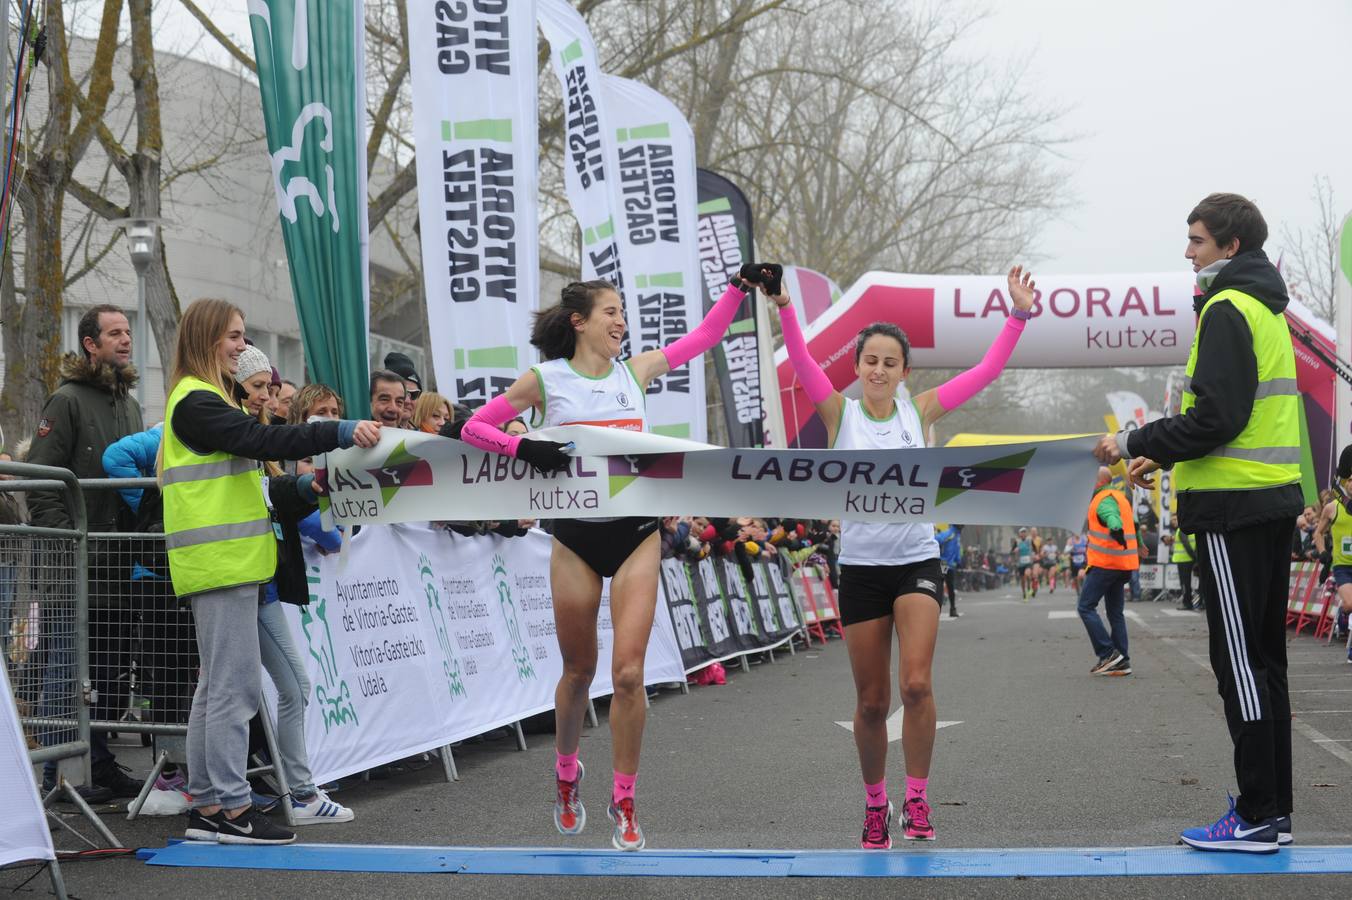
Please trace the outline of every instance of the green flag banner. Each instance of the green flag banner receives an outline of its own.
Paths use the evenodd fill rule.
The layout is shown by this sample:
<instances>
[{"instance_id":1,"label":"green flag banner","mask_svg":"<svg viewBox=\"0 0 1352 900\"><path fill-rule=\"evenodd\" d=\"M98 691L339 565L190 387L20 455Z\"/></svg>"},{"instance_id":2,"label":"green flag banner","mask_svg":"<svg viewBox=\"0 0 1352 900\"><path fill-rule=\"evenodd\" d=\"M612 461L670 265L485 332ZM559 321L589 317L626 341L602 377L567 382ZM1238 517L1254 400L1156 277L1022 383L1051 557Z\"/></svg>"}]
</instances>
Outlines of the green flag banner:
<instances>
[{"instance_id":1,"label":"green flag banner","mask_svg":"<svg viewBox=\"0 0 1352 900\"><path fill-rule=\"evenodd\" d=\"M368 380L369 297L368 276L367 177L365 151L363 0L250 0L249 7L272 173L310 380L332 385L344 399L348 416L365 416L369 413Z\"/></svg>"}]
</instances>

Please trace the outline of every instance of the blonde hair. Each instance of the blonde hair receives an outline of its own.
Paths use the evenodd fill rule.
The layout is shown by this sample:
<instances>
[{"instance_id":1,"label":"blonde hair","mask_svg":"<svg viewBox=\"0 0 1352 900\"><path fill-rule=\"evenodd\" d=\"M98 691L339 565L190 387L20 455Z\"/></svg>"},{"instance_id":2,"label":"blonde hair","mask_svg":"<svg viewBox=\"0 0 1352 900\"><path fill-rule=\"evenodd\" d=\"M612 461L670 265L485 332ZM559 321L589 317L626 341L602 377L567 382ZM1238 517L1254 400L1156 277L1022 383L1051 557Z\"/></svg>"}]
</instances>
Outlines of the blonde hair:
<instances>
[{"instance_id":1,"label":"blonde hair","mask_svg":"<svg viewBox=\"0 0 1352 900\"><path fill-rule=\"evenodd\" d=\"M449 422L453 417L450 401L441 394L430 391L424 391L416 401L411 421L414 429L421 430L422 422L436 411L437 407L442 404L445 408L446 418Z\"/></svg>"},{"instance_id":2,"label":"blonde hair","mask_svg":"<svg viewBox=\"0 0 1352 900\"><path fill-rule=\"evenodd\" d=\"M237 315L243 320L243 311L237 306L223 299L199 299L192 302L184 312L179 322L175 350L169 378L166 384L166 396L171 395L174 389L185 377L196 377L216 387L225 398L233 397L234 376L221 366L216 347L230 327L232 318ZM161 440L157 455L156 465L157 477L162 477L165 440Z\"/></svg>"},{"instance_id":3,"label":"blonde hair","mask_svg":"<svg viewBox=\"0 0 1352 900\"><path fill-rule=\"evenodd\" d=\"M237 306L223 299L200 299L191 303L180 320L170 378L167 384L167 394L171 394L179 382L186 377L196 377L220 389L221 393L228 398L232 395L233 375L222 367L215 348L230 327L231 320L236 314L243 320L243 311Z\"/></svg>"},{"instance_id":4,"label":"blonde hair","mask_svg":"<svg viewBox=\"0 0 1352 900\"><path fill-rule=\"evenodd\" d=\"M313 383L302 386L293 398L287 419L288 424L304 424L308 419L312 408L327 397L333 397L338 404L339 416L343 416L344 406L342 399L334 389L323 383Z\"/></svg>"}]
</instances>

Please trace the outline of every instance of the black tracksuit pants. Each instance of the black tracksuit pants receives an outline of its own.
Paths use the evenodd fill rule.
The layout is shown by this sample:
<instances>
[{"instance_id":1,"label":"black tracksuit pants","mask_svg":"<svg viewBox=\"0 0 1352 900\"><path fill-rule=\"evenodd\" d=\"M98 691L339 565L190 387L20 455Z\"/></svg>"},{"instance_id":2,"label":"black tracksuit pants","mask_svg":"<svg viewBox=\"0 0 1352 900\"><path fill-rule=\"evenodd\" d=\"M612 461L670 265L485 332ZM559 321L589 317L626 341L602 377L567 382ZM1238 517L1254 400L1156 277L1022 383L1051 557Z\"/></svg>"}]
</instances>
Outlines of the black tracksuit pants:
<instances>
[{"instance_id":1,"label":"black tracksuit pants","mask_svg":"<svg viewBox=\"0 0 1352 900\"><path fill-rule=\"evenodd\" d=\"M1239 793L1236 804L1239 814L1250 823L1292 812L1292 756L1291 715L1288 685L1285 618L1289 581L1291 535L1295 525L1292 517L1221 533L1197 533L1196 544L1208 624L1210 658L1234 746L1234 762Z\"/></svg>"}]
</instances>

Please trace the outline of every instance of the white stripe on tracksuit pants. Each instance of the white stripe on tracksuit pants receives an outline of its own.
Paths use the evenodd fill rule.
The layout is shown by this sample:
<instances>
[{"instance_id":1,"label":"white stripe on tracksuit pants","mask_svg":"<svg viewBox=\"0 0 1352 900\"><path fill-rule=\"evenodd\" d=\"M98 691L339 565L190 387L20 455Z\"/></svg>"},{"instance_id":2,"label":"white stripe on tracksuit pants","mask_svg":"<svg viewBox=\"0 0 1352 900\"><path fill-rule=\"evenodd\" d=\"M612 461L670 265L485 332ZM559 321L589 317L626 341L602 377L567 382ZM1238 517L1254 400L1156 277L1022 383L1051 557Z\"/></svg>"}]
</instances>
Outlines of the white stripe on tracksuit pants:
<instances>
[{"instance_id":1,"label":"white stripe on tracksuit pants","mask_svg":"<svg viewBox=\"0 0 1352 900\"><path fill-rule=\"evenodd\" d=\"M1289 583L1291 537L1295 518L1284 518L1223 532L1197 533L1198 566L1206 587L1210 658L1234 746L1234 760L1239 793L1236 803L1241 816L1250 821L1290 814L1292 793L1290 705L1287 672L1285 615Z\"/></svg>"}]
</instances>

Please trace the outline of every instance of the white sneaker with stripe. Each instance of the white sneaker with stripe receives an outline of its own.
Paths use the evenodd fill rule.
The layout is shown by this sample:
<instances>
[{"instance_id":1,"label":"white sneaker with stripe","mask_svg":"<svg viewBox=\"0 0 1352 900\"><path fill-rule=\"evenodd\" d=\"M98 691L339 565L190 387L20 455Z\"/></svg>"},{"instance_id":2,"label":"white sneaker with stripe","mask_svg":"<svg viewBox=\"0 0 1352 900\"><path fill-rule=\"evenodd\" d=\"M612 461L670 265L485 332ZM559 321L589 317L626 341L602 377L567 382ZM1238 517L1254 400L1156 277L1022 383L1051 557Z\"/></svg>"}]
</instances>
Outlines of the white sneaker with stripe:
<instances>
[{"instance_id":1,"label":"white sneaker with stripe","mask_svg":"<svg viewBox=\"0 0 1352 900\"><path fill-rule=\"evenodd\" d=\"M297 826L306 825L340 823L352 821L356 816L352 810L334 801L322 790L317 790L315 796L304 802L292 796L291 801L294 820Z\"/></svg>"}]
</instances>

